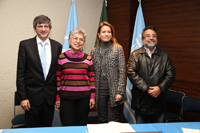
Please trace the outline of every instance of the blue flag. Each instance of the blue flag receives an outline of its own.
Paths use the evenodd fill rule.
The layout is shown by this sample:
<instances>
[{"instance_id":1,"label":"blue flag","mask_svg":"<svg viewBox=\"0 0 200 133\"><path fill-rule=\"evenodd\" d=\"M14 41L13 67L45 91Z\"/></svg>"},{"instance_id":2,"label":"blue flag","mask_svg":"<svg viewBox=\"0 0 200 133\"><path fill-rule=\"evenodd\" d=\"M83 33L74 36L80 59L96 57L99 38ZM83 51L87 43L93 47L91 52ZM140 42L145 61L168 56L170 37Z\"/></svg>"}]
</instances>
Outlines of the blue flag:
<instances>
[{"instance_id":1,"label":"blue flag","mask_svg":"<svg viewBox=\"0 0 200 133\"><path fill-rule=\"evenodd\" d=\"M139 6L137 11L137 15L136 17L134 29L133 36L132 40L131 53L135 50L136 50L142 46L143 44L141 38L142 31L145 27L144 19L141 5L141 3L140 1ZM124 115L127 121L132 124L136 123L135 116L135 114L131 107L132 93L131 95L132 84L128 78L127 77L127 81L126 92L128 100L124 103Z\"/></svg>"},{"instance_id":2,"label":"blue flag","mask_svg":"<svg viewBox=\"0 0 200 133\"><path fill-rule=\"evenodd\" d=\"M75 0L72 0L72 3L70 12L69 16L66 30L64 39L63 44L63 51L62 49L63 52L69 49L70 49L70 47L68 41L68 36L71 30L72 30L78 27L78 23L77 16L76 7L74 1Z\"/></svg>"}]
</instances>

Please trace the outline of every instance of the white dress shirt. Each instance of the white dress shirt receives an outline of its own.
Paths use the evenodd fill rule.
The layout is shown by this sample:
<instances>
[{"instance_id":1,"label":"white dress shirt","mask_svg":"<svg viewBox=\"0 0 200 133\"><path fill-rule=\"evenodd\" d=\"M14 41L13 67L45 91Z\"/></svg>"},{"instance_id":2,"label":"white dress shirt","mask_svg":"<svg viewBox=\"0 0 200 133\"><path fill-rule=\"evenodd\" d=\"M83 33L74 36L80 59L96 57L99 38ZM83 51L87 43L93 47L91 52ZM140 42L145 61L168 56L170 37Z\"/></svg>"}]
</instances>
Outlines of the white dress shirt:
<instances>
[{"instance_id":1,"label":"white dress shirt","mask_svg":"<svg viewBox=\"0 0 200 133\"><path fill-rule=\"evenodd\" d=\"M45 41L46 43L45 47L46 53L46 77L47 77L49 70L51 62L51 55L52 57L51 52L51 46L49 38L48 37L46 41ZM38 47L39 57L41 53L42 46L41 42L42 42L40 38L37 36L36 39Z\"/></svg>"},{"instance_id":2,"label":"white dress shirt","mask_svg":"<svg viewBox=\"0 0 200 133\"><path fill-rule=\"evenodd\" d=\"M144 46L145 49L150 58L151 58L153 53L155 52L156 48L157 47L154 48L152 54L149 49Z\"/></svg>"}]
</instances>

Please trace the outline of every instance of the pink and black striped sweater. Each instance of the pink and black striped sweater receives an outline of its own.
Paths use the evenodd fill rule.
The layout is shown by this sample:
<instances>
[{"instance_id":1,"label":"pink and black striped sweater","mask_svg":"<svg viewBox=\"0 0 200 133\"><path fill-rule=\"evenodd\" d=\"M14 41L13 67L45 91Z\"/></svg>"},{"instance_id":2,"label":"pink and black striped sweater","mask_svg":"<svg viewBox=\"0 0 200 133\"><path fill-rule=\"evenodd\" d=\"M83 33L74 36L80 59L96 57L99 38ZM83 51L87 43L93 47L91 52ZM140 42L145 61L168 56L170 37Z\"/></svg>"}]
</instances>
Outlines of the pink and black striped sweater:
<instances>
[{"instance_id":1,"label":"pink and black striped sweater","mask_svg":"<svg viewBox=\"0 0 200 133\"><path fill-rule=\"evenodd\" d=\"M72 53L68 50L64 53L60 54L58 61L57 72L56 71L57 79L57 92L56 101L60 101L60 96L61 98L74 99L78 99L88 97L96 99L95 98L95 85L94 80L95 82L94 76L93 61L92 63L91 56L87 54L82 51L78 53Z\"/></svg>"}]
</instances>

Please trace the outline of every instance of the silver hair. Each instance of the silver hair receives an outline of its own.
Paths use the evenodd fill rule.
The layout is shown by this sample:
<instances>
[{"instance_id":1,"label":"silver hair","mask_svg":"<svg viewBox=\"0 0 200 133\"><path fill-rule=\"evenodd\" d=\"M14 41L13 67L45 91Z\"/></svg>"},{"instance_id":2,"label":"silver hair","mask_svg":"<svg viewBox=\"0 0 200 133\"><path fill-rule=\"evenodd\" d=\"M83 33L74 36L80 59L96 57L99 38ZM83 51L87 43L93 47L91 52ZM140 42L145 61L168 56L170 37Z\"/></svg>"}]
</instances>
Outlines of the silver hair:
<instances>
[{"instance_id":1,"label":"silver hair","mask_svg":"<svg viewBox=\"0 0 200 133\"><path fill-rule=\"evenodd\" d=\"M71 31L70 31L68 40L71 40L72 36L76 34L77 33L82 34L84 38L84 44L86 40L86 34L84 29L77 27L79 28L76 28Z\"/></svg>"}]
</instances>

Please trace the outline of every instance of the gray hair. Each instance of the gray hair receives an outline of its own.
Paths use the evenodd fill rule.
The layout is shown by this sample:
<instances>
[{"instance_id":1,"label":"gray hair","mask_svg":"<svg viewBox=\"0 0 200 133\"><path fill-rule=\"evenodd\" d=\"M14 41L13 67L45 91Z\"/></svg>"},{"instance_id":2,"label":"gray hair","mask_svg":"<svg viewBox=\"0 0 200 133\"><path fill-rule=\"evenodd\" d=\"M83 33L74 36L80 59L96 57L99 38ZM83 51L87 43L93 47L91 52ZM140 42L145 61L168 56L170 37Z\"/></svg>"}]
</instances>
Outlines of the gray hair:
<instances>
[{"instance_id":1,"label":"gray hair","mask_svg":"<svg viewBox=\"0 0 200 133\"><path fill-rule=\"evenodd\" d=\"M77 27L79 28L76 28L71 31L70 31L68 40L71 40L72 36L76 34L77 33L82 34L84 38L84 44L86 40L86 34L84 29Z\"/></svg>"}]
</instances>

